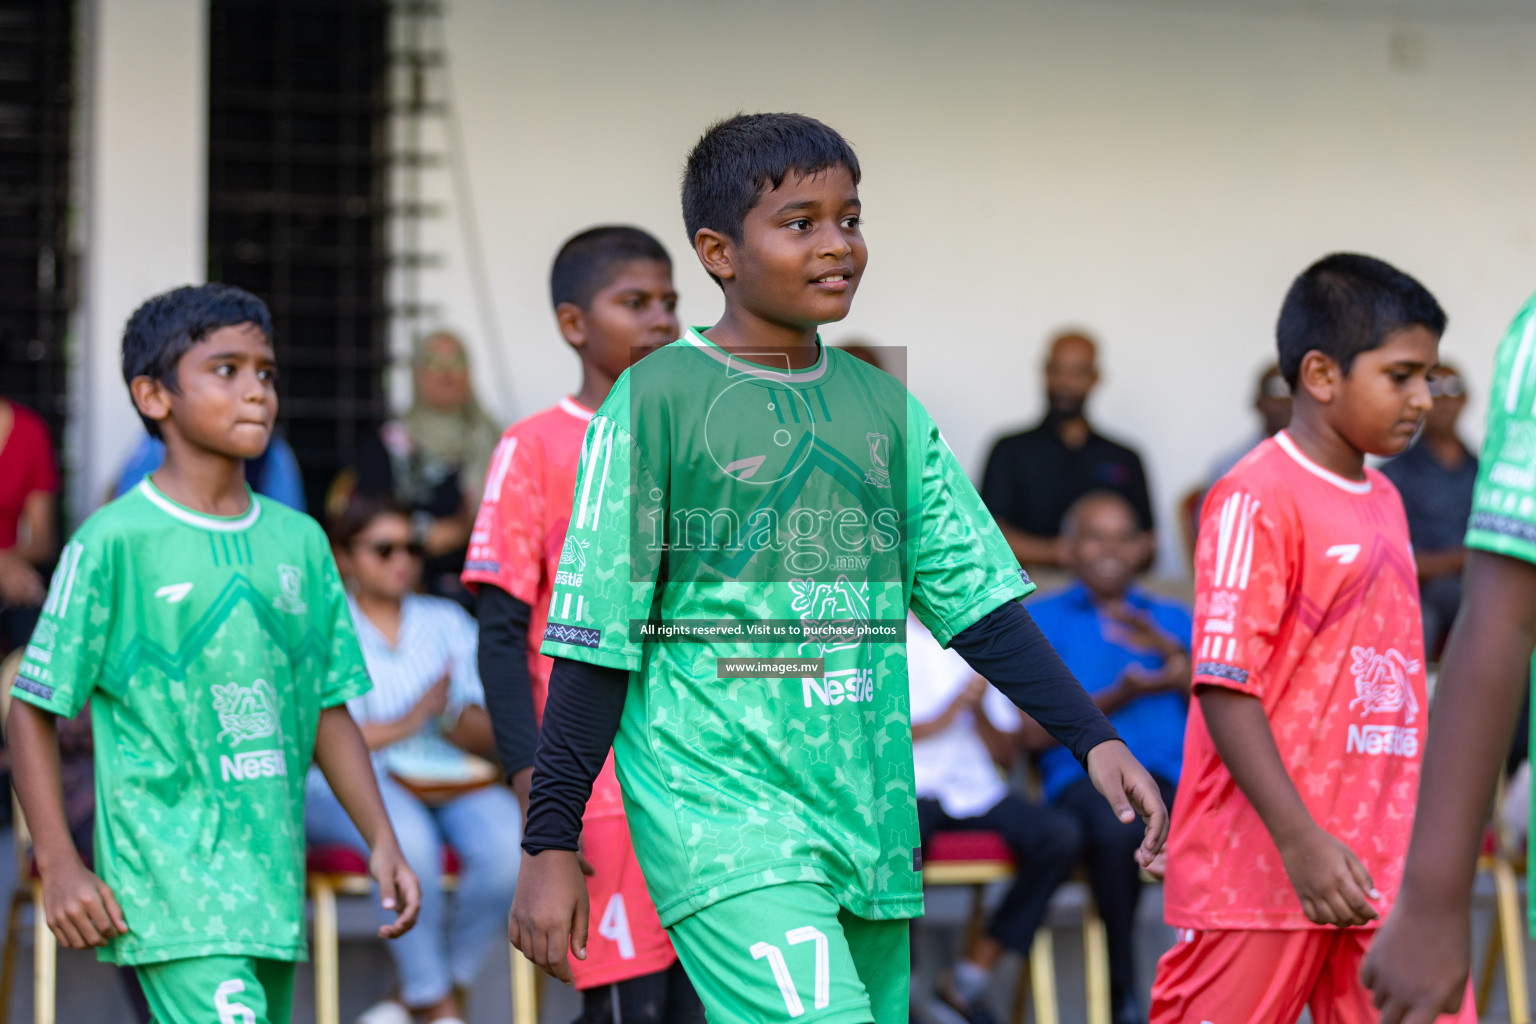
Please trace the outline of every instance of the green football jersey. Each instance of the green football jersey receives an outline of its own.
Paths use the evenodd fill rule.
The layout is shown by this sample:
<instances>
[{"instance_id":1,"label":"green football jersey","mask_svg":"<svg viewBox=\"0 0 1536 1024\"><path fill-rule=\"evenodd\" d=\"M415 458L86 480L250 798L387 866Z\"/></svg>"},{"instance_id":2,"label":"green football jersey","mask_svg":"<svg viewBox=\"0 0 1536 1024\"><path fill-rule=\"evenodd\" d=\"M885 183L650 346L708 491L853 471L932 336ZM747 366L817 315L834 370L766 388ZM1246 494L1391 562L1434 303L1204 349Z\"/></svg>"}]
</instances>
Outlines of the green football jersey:
<instances>
[{"instance_id":1,"label":"green football jersey","mask_svg":"<svg viewBox=\"0 0 1536 1024\"><path fill-rule=\"evenodd\" d=\"M847 910L871 920L917 916L922 905L905 648L905 616L909 606L943 644L991 610L1033 589L928 414L897 380L838 350L822 349L809 369L774 369L726 352L696 331L646 357L622 376L589 426L542 651L632 672L615 754L637 853L664 926L728 896L780 883L810 881L826 885Z\"/></svg>"},{"instance_id":2,"label":"green football jersey","mask_svg":"<svg viewBox=\"0 0 1536 1024\"><path fill-rule=\"evenodd\" d=\"M1536 563L1536 295L1532 296L1514 319L1497 351L1485 433L1465 546ZM1531 929L1536 935L1536 889L1532 890L1528 913ZM1536 730L1532 733L1532 757L1536 760ZM1531 810L1536 815L1536 795ZM1536 679L1536 660L1531 669Z\"/></svg>"},{"instance_id":3,"label":"green football jersey","mask_svg":"<svg viewBox=\"0 0 1536 1024\"><path fill-rule=\"evenodd\" d=\"M303 803L320 711L367 692L370 684L326 537L314 520L254 494L247 514L225 518L200 514L170 501L147 480L92 516L65 547L13 690L14 697L68 718L91 700L97 801L95 832L96 871L115 892L130 930L101 950L102 959L131 965L219 954L294 960L305 958Z\"/></svg>"}]
</instances>

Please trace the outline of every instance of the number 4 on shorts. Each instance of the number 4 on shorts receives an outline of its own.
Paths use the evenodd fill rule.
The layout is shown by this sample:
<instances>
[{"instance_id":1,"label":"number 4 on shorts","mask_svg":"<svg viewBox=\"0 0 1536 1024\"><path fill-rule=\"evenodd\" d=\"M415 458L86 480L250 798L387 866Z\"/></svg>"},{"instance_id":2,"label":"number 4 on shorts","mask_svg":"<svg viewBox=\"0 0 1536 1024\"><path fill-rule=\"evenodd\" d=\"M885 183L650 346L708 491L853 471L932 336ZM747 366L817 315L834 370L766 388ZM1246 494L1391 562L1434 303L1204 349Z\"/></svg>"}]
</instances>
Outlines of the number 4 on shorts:
<instances>
[{"instance_id":1,"label":"number 4 on shorts","mask_svg":"<svg viewBox=\"0 0 1536 1024\"><path fill-rule=\"evenodd\" d=\"M786 940L791 945L815 942L815 978L814 1009L826 1008L830 1001L829 957L827 937L816 928L807 926L786 931ZM806 1013L803 1004L790 976L787 964L779 947L765 942L757 942L749 950L755 960L767 959L786 1006L790 1018L796 1018Z\"/></svg>"}]
</instances>

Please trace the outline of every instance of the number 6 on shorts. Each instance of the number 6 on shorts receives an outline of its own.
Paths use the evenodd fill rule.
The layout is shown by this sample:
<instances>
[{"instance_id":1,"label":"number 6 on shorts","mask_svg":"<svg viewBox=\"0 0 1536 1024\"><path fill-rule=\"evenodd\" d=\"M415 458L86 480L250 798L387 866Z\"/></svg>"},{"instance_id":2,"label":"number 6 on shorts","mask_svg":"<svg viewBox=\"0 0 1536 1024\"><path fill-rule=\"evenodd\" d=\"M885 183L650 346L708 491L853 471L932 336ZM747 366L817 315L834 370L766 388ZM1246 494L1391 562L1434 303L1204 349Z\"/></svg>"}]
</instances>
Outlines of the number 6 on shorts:
<instances>
[{"instance_id":1,"label":"number 6 on shorts","mask_svg":"<svg viewBox=\"0 0 1536 1024\"><path fill-rule=\"evenodd\" d=\"M791 945L815 942L815 976L814 1009L826 1008L830 1002L829 956L828 940L825 934L813 927L806 926L786 931L786 940ZM791 977L781 949L770 943L758 942L749 949L755 960L767 959L785 1002L789 1018L803 1016L805 1009Z\"/></svg>"}]
</instances>

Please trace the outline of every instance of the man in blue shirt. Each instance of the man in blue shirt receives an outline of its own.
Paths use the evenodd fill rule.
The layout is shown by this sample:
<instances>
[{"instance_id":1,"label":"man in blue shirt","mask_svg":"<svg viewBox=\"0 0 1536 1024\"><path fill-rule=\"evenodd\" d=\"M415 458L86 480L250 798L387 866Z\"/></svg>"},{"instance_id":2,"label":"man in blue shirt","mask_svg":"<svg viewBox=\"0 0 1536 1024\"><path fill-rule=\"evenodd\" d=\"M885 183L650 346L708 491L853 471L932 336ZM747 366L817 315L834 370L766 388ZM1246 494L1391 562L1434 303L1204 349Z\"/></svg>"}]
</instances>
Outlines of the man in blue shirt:
<instances>
[{"instance_id":1,"label":"man in blue shirt","mask_svg":"<svg viewBox=\"0 0 1536 1024\"><path fill-rule=\"evenodd\" d=\"M1157 783L1165 800L1172 800L1180 770L1191 674L1187 645L1193 624L1185 606L1152 595L1133 585L1134 575L1147 558L1151 536L1140 524L1133 506L1116 492L1096 491L1073 502L1064 518L1059 546L1061 560L1075 578L1071 588L1030 605L1032 615L1075 675ZM1079 819L1091 882L1108 937L1112 998L1116 1024L1146 1020L1134 996L1133 929L1141 883L1134 853L1141 839L1138 827L1121 823L1097 796L1089 779L1071 756L1031 723L1025 731L1026 743L1038 752L1038 765L1047 800Z\"/></svg>"}]
</instances>

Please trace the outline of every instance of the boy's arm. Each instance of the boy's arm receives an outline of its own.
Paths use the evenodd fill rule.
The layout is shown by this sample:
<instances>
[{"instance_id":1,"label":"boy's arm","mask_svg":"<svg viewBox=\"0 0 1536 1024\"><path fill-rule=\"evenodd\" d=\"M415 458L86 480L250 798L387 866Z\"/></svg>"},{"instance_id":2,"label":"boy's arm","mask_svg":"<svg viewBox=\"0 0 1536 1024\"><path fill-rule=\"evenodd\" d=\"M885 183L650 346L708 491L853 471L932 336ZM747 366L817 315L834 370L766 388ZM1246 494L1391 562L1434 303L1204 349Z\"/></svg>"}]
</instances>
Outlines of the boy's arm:
<instances>
[{"instance_id":1,"label":"boy's arm","mask_svg":"<svg viewBox=\"0 0 1536 1024\"><path fill-rule=\"evenodd\" d=\"M509 940L531 960L561 981L571 981L567 950L585 960L588 917L588 895L578 856L582 818L593 784L605 762L620 723L628 685L628 672L556 657L535 760L519 878L509 921Z\"/></svg>"},{"instance_id":2,"label":"boy's arm","mask_svg":"<svg viewBox=\"0 0 1536 1024\"><path fill-rule=\"evenodd\" d=\"M1362 982L1374 989L1384 1022L1428 1022L1459 1007L1469 970L1471 892L1481 834L1496 783L1518 716L1536 642L1536 565L1492 552L1468 551L1463 603L1446 647L1426 745L1417 810L1401 890L1394 909L1380 930L1362 969Z\"/></svg>"},{"instance_id":3,"label":"boy's arm","mask_svg":"<svg viewBox=\"0 0 1536 1024\"><path fill-rule=\"evenodd\" d=\"M15 790L32 835L34 854L44 890L44 910L51 931L65 948L82 949L105 945L110 939L129 932L124 916L110 888L84 866L73 844L64 815L57 739L53 715L18 699L11 702L6 736L11 751Z\"/></svg>"},{"instance_id":4,"label":"boy's arm","mask_svg":"<svg viewBox=\"0 0 1536 1024\"><path fill-rule=\"evenodd\" d=\"M1139 814L1146 822L1145 837L1135 857L1144 868L1160 852L1167 834L1168 813L1154 780L1130 753L1106 718L1069 670L1026 610L1017 601L1007 601L952 638L951 645L968 663L1075 755L1121 821L1129 823Z\"/></svg>"},{"instance_id":5,"label":"boy's arm","mask_svg":"<svg viewBox=\"0 0 1536 1024\"><path fill-rule=\"evenodd\" d=\"M1280 852L1287 873L1309 921L1343 927L1362 925L1380 916L1367 900L1381 898L1363 865L1346 845L1317 825L1306 808L1282 760L1261 701L1254 696L1219 687L1203 686L1197 692L1201 710L1218 753L1240 790L1253 805Z\"/></svg>"},{"instance_id":6,"label":"boy's arm","mask_svg":"<svg viewBox=\"0 0 1536 1024\"><path fill-rule=\"evenodd\" d=\"M526 647L531 611L530 606L494 584L480 582L478 609L479 637L477 657L487 710L494 730L497 754L503 772L526 816L529 805L529 790L538 739Z\"/></svg>"},{"instance_id":7,"label":"boy's arm","mask_svg":"<svg viewBox=\"0 0 1536 1024\"><path fill-rule=\"evenodd\" d=\"M395 922L379 927L380 938L397 938L414 925L420 904L420 889L418 880L401 853L380 794L374 772L362 735L344 704L322 710L317 731L314 759L337 798L370 848L369 871L380 886L381 905L387 910L396 910Z\"/></svg>"}]
</instances>

